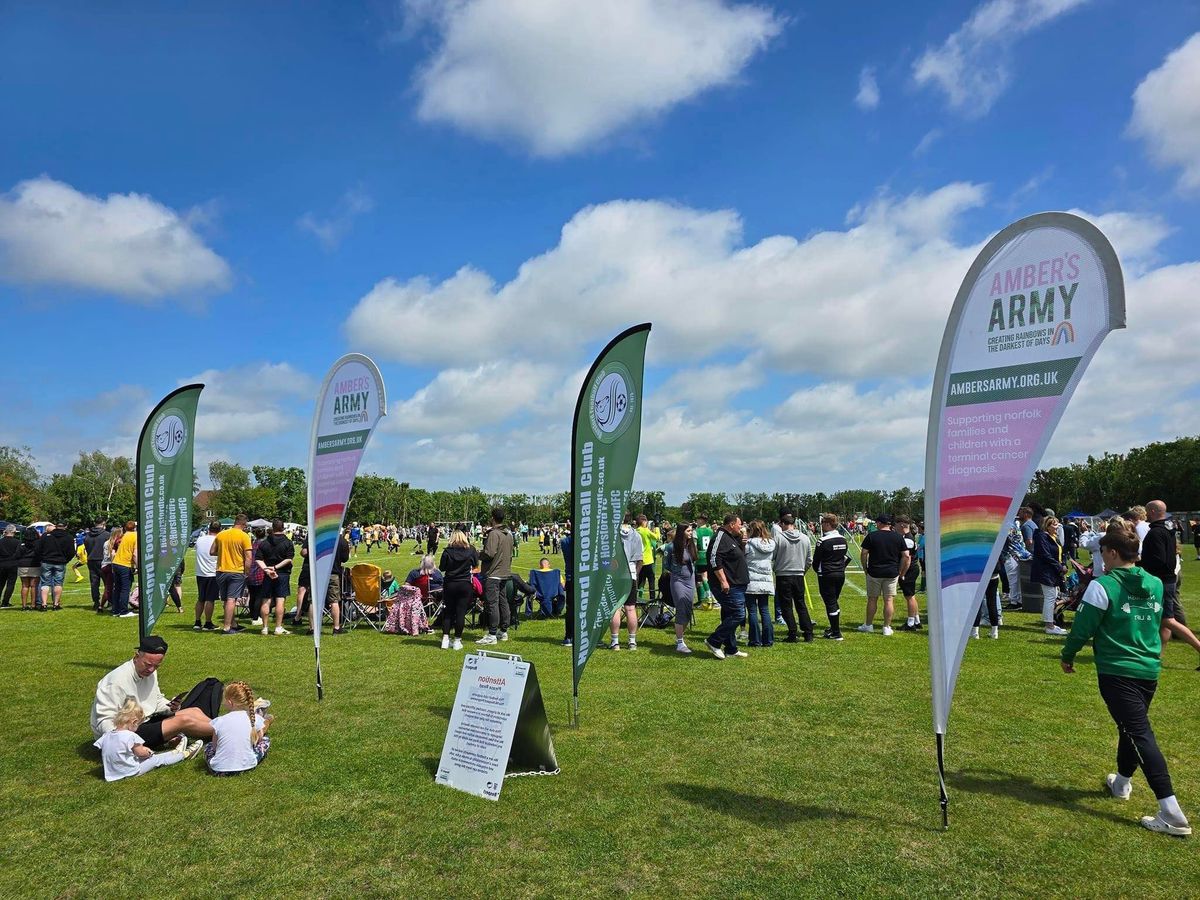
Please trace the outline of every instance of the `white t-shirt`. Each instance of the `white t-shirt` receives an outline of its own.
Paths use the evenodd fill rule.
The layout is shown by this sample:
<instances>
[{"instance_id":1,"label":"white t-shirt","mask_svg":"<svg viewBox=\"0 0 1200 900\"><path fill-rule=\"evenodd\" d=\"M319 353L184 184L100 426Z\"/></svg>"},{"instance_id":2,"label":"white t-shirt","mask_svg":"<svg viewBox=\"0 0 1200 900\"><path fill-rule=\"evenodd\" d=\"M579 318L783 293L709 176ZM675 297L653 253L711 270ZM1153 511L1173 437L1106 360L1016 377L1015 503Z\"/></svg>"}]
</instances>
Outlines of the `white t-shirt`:
<instances>
[{"instance_id":1,"label":"white t-shirt","mask_svg":"<svg viewBox=\"0 0 1200 900\"><path fill-rule=\"evenodd\" d=\"M134 732L123 730L113 730L106 733L94 742L94 746L100 750L103 763L105 780L111 782L139 774L139 761L132 751L135 746L144 744L143 739Z\"/></svg>"},{"instance_id":2,"label":"white t-shirt","mask_svg":"<svg viewBox=\"0 0 1200 900\"><path fill-rule=\"evenodd\" d=\"M1149 532L1150 528L1149 524L1144 521L1138 521L1135 528L1139 541L1139 556L1140 556L1144 539Z\"/></svg>"},{"instance_id":3,"label":"white t-shirt","mask_svg":"<svg viewBox=\"0 0 1200 900\"><path fill-rule=\"evenodd\" d=\"M195 551L196 576L201 577L214 577L217 573L217 557L210 554L211 546L216 536L206 532L197 539Z\"/></svg>"},{"instance_id":4,"label":"white t-shirt","mask_svg":"<svg viewBox=\"0 0 1200 900\"><path fill-rule=\"evenodd\" d=\"M258 762L251 741L251 730L249 714L245 711L237 710L222 715L211 721L217 748L209 762L209 768L216 772L237 772L255 768ZM264 724L262 716L255 714L255 725L261 734Z\"/></svg>"}]
</instances>

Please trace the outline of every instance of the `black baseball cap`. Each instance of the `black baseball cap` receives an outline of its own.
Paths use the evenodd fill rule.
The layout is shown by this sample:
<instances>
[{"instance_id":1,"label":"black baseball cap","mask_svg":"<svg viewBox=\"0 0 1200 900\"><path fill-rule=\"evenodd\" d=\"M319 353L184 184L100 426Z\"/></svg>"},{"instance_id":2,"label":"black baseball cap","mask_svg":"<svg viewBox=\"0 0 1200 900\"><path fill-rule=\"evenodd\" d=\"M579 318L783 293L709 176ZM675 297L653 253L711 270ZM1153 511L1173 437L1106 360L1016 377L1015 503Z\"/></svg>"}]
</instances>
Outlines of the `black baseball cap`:
<instances>
[{"instance_id":1,"label":"black baseball cap","mask_svg":"<svg viewBox=\"0 0 1200 900\"><path fill-rule=\"evenodd\" d=\"M165 654L168 649L168 643L158 635L149 635L141 639L137 648L140 652L154 654Z\"/></svg>"},{"instance_id":2,"label":"black baseball cap","mask_svg":"<svg viewBox=\"0 0 1200 900\"><path fill-rule=\"evenodd\" d=\"M890 525L894 524L893 516L886 514L882 514L877 517L876 522L877 525Z\"/></svg>"}]
</instances>

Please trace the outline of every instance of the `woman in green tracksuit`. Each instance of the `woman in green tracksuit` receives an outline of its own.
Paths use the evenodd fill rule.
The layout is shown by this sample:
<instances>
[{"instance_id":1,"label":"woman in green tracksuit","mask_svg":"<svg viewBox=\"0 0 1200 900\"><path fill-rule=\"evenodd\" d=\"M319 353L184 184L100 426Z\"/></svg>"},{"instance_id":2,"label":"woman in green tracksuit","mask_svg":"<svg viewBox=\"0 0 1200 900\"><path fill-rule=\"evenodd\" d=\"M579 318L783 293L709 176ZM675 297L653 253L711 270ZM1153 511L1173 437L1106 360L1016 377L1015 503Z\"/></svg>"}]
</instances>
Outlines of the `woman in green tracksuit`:
<instances>
[{"instance_id":1,"label":"woman in green tracksuit","mask_svg":"<svg viewBox=\"0 0 1200 900\"><path fill-rule=\"evenodd\" d=\"M1152 831L1179 836L1190 835L1191 828L1175 797L1165 759L1159 749L1148 716L1161 668L1161 626L1163 582L1135 565L1140 547L1137 534L1122 524L1110 525L1100 544L1106 574L1095 579L1086 590L1060 656L1063 672L1073 674L1075 654L1092 639L1100 693L1118 727L1117 773L1106 776L1106 787L1113 796L1124 801L1131 795L1131 778L1140 766L1160 805L1157 815L1141 817L1141 825Z\"/></svg>"}]
</instances>

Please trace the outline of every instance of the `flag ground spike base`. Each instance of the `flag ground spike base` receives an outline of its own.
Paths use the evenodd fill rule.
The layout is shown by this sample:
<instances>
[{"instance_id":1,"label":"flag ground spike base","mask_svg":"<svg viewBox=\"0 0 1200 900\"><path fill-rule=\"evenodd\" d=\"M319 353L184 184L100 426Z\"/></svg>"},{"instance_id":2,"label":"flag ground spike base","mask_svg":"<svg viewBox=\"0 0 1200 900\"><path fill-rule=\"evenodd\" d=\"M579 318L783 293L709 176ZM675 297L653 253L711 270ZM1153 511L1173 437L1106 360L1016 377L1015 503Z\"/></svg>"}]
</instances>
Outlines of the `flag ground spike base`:
<instances>
[{"instance_id":1,"label":"flag ground spike base","mask_svg":"<svg viewBox=\"0 0 1200 900\"><path fill-rule=\"evenodd\" d=\"M316 666L316 688L318 701L323 701L323 688L321 672L320 657L319 647L314 647Z\"/></svg>"},{"instance_id":2,"label":"flag ground spike base","mask_svg":"<svg viewBox=\"0 0 1200 900\"><path fill-rule=\"evenodd\" d=\"M937 757L942 825L943 829L948 829L948 797L945 784L944 757L944 737L943 733L936 733L936 741Z\"/></svg>"}]
</instances>

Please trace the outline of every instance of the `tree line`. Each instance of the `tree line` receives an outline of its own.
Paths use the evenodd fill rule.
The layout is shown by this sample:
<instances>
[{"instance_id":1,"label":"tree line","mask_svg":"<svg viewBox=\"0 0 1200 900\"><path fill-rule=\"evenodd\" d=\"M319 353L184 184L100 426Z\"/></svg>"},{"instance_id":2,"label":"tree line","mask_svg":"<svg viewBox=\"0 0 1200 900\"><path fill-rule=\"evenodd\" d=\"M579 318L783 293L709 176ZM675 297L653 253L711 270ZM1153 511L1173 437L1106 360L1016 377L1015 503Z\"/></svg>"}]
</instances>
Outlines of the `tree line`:
<instances>
[{"instance_id":1,"label":"tree line","mask_svg":"<svg viewBox=\"0 0 1200 900\"><path fill-rule=\"evenodd\" d=\"M1037 470L1026 499L1064 514L1077 509L1092 514L1109 507L1120 510L1160 497L1174 510L1200 510L1200 437L1186 437L1167 442L1157 442L1120 454L1107 453L1073 465ZM28 448L0 446L0 520L26 523L44 519L82 525L102 514L113 522L136 518L136 473L132 459L96 451L81 454L69 472L42 477ZM426 522L487 521L492 507L502 505L511 521L537 523L566 521L570 515L570 494L565 491L546 495L489 493L477 486L462 486L452 491L423 489L387 476L364 474L357 477L347 514L350 521L414 524ZM702 515L714 521L733 511L746 520L776 518L784 508L810 521L829 511L845 518L861 514L874 518L883 513L922 518L925 492L904 487L894 490L847 490L830 493L691 493L680 505L668 505L663 491L633 491L629 511L646 514L653 521L692 520ZM307 491L304 469L214 461L209 467L208 509L219 518L241 513L296 522L307 521ZM198 506L193 513L197 527L205 516ZM199 492L198 472L192 486Z\"/></svg>"}]
</instances>

